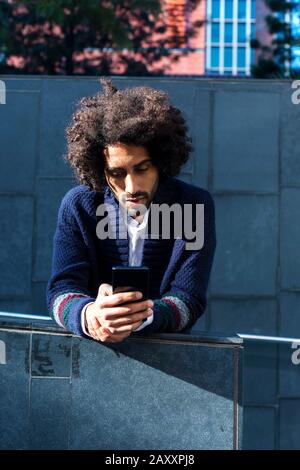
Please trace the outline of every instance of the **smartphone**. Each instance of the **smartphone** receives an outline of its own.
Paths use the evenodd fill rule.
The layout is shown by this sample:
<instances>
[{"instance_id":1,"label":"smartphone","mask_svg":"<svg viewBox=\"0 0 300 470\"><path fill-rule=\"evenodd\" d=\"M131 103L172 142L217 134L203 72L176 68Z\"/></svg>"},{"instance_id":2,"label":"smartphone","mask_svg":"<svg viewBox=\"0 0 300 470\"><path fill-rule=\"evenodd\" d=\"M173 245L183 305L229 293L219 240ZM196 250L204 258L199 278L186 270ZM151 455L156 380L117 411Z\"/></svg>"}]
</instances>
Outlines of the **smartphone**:
<instances>
[{"instance_id":1,"label":"smartphone","mask_svg":"<svg viewBox=\"0 0 300 470\"><path fill-rule=\"evenodd\" d=\"M118 266L114 266L112 269L112 283L113 293L125 292L134 291L138 291L143 294L143 298L138 300L139 302L145 300L149 298L149 268L145 266L134 267Z\"/></svg>"}]
</instances>

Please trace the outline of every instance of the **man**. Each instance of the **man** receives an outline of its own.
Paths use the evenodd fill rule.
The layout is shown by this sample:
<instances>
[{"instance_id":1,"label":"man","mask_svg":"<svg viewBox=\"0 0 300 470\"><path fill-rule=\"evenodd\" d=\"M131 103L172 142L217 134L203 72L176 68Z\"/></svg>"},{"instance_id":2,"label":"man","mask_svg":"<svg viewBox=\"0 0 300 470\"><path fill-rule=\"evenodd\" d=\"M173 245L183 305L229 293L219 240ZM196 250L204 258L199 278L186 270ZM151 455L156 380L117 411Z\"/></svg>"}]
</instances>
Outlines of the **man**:
<instances>
[{"instance_id":1,"label":"man","mask_svg":"<svg viewBox=\"0 0 300 470\"><path fill-rule=\"evenodd\" d=\"M79 184L64 196L59 210L53 250L52 271L46 293L49 312L59 325L81 336L104 342L120 342L132 334L149 334L155 332L175 332L188 331L206 308L206 292L216 244L213 200L208 192L174 178L188 159L192 148L185 121L180 110L172 106L166 93L147 87L137 87L118 91L109 79L102 78L103 93L82 100L67 131L68 147L66 159L74 170ZM188 222L195 231L201 224L197 206L204 206L204 243L201 248L189 249L185 235L179 237L173 220L169 236L164 237L160 226L155 236L151 236L150 215L154 214L154 208L162 205L179 209L192 208ZM111 271L113 265L135 266L144 265L150 269L150 299L141 301L138 292L112 294ZM99 225L103 227L104 215L109 216L109 209L105 213L98 209L104 206L116 212L113 217L117 236L99 236ZM126 221L127 237L121 236L120 226ZM187 222L183 221L180 228Z\"/></svg>"}]
</instances>

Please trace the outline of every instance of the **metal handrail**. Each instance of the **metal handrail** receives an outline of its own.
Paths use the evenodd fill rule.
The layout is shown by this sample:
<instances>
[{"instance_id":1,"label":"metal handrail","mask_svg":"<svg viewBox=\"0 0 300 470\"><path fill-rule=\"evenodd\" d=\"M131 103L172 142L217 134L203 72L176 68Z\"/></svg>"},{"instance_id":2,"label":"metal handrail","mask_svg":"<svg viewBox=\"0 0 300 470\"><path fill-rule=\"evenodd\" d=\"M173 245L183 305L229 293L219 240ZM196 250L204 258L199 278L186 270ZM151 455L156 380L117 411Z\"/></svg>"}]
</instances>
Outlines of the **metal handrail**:
<instances>
[{"instance_id":1,"label":"metal handrail","mask_svg":"<svg viewBox=\"0 0 300 470\"><path fill-rule=\"evenodd\" d=\"M236 333L236 335L244 340L261 341L269 342L284 343L299 343L300 346L300 338L279 337L277 336L257 335L241 333ZM4 312L0 312L0 316L11 317L15 317L25 319L34 320L51 321L52 319L51 317L47 316L27 314L18 313Z\"/></svg>"},{"instance_id":2,"label":"metal handrail","mask_svg":"<svg viewBox=\"0 0 300 470\"><path fill-rule=\"evenodd\" d=\"M257 340L262 341L270 342L283 343L299 343L300 346L300 338L279 337L275 336L256 335L246 334L241 334L237 333L237 336L243 339L257 341Z\"/></svg>"}]
</instances>

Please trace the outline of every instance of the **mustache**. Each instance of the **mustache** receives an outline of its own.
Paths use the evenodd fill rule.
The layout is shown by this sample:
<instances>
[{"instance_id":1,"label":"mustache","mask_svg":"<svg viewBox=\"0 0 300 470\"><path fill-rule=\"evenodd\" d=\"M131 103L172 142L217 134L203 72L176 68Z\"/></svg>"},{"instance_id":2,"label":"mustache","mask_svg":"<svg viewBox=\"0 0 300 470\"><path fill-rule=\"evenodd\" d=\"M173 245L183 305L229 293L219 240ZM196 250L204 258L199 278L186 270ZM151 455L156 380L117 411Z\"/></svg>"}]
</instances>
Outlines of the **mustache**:
<instances>
[{"instance_id":1,"label":"mustache","mask_svg":"<svg viewBox=\"0 0 300 470\"><path fill-rule=\"evenodd\" d=\"M147 193L143 193L139 192L138 193L130 194L131 195L126 194L126 199L135 199L143 197L148 198L148 194Z\"/></svg>"}]
</instances>

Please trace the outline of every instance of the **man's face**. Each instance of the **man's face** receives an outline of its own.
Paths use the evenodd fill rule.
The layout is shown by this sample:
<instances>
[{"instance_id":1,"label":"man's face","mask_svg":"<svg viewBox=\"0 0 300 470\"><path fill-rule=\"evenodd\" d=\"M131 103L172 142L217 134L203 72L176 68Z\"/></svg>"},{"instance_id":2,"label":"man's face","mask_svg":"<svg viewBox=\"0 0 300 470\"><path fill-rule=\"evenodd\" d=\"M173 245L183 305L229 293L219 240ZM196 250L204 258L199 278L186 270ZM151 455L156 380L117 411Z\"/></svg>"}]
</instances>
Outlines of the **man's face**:
<instances>
[{"instance_id":1,"label":"man's face","mask_svg":"<svg viewBox=\"0 0 300 470\"><path fill-rule=\"evenodd\" d=\"M149 206L154 196L158 183L158 169L152 164L148 150L145 147L126 144L115 144L107 146L104 151L105 167L105 175L107 183L114 193L116 197L127 209L137 209L139 205Z\"/></svg>"}]
</instances>

